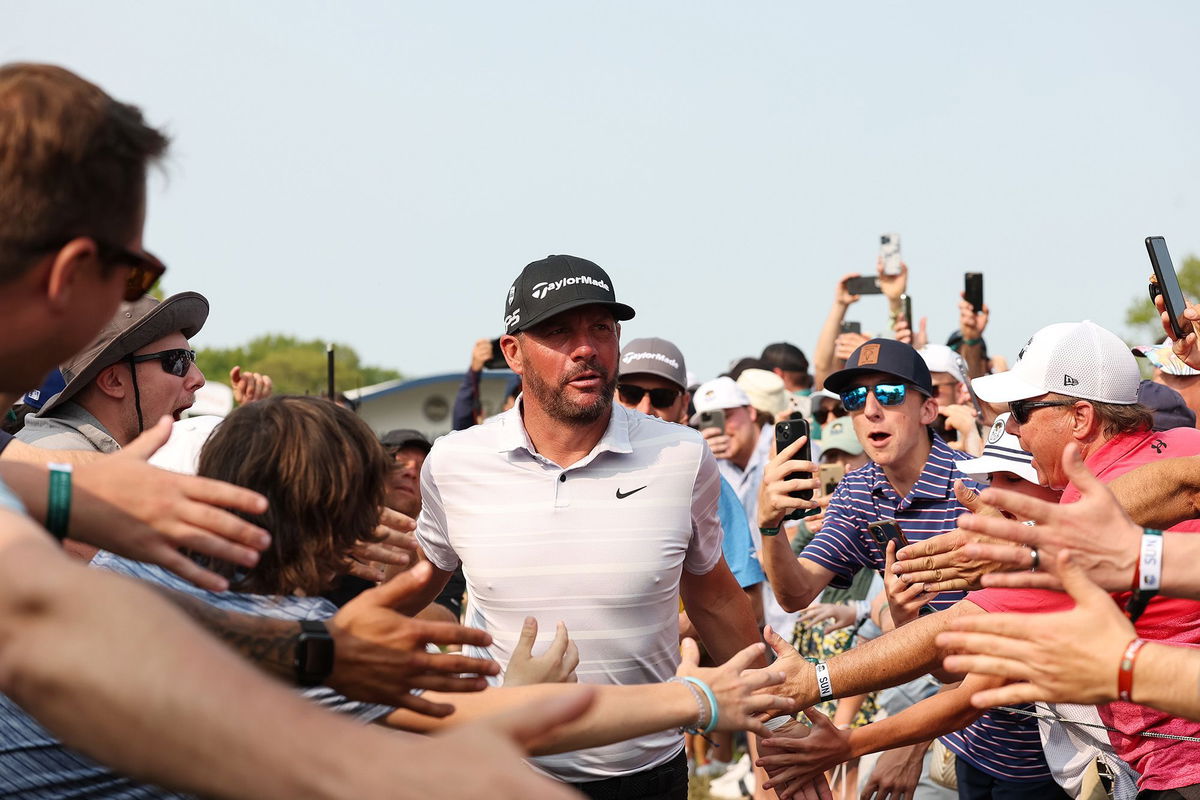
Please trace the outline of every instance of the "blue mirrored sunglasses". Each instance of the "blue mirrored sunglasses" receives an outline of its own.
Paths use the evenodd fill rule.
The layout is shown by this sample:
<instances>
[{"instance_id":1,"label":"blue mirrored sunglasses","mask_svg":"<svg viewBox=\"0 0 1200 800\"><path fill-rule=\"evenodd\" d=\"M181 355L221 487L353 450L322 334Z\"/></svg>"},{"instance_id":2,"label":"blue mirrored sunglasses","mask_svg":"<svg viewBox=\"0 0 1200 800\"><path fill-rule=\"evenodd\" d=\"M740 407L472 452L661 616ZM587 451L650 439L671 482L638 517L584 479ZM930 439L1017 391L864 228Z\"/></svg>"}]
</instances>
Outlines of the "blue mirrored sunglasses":
<instances>
[{"instance_id":1,"label":"blue mirrored sunglasses","mask_svg":"<svg viewBox=\"0 0 1200 800\"><path fill-rule=\"evenodd\" d=\"M902 383L896 384L877 384L872 389L877 400L882 406L896 406L903 403L907 394L907 385ZM859 386L841 393L840 395L843 406L849 412L860 410L865 406L869 387Z\"/></svg>"}]
</instances>

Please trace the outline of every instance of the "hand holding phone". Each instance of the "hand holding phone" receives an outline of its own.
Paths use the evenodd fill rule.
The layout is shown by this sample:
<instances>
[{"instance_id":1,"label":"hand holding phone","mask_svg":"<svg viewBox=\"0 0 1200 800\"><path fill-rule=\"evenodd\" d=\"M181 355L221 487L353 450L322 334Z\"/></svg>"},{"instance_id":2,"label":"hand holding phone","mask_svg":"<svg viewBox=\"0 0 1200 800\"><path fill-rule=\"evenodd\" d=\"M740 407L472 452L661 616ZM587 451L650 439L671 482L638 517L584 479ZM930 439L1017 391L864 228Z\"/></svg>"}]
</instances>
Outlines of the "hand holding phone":
<instances>
[{"instance_id":1,"label":"hand holding phone","mask_svg":"<svg viewBox=\"0 0 1200 800\"><path fill-rule=\"evenodd\" d=\"M806 420L801 418L786 420L776 423L775 430L776 450L778 454L804 436L806 440L797 453L793 455L792 460L803 461L811 461L811 440L809 440L809 426ZM789 496L797 499L812 500L814 493L812 488L789 492ZM788 474L784 480L808 479L813 476L808 472L794 472ZM809 513L804 509L796 509L789 513L784 519L800 519Z\"/></svg>"},{"instance_id":2,"label":"hand holding phone","mask_svg":"<svg viewBox=\"0 0 1200 800\"><path fill-rule=\"evenodd\" d=\"M849 333L861 335L862 331L861 322L855 321L843 321L840 327L840 333L845 334Z\"/></svg>"},{"instance_id":3,"label":"hand holding phone","mask_svg":"<svg viewBox=\"0 0 1200 800\"><path fill-rule=\"evenodd\" d=\"M969 303L977 314L983 310L984 303L983 290L983 274L976 272L969 272L964 274L964 299Z\"/></svg>"},{"instance_id":4,"label":"hand holding phone","mask_svg":"<svg viewBox=\"0 0 1200 800\"><path fill-rule=\"evenodd\" d=\"M897 276L901 274L902 268L900 253L900 235L896 233L885 233L880 236L880 244L879 260L882 265L883 274L889 276Z\"/></svg>"},{"instance_id":5,"label":"hand holding phone","mask_svg":"<svg viewBox=\"0 0 1200 800\"><path fill-rule=\"evenodd\" d=\"M908 546L909 542L895 519L881 519L868 524L868 531L873 540L880 546L881 550L886 553L887 543L892 540L897 542L897 549Z\"/></svg>"},{"instance_id":6,"label":"hand holding phone","mask_svg":"<svg viewBox=\"0 0 1200 800\"><path fill-rule=\"evenodd\" d=\"M861 277L848 278L844 283L845 290L852 295L883 294L877 276L859 276Z\"/></svg>"},{"instance_id":7,"label":"hand holding phone","mask_svg":"<svg viewBox=\"0 0 1200 800\"><path fill-rule=\"evenodd\" d=\"M1162 295L1171 330L1173 334L1171 338L1177 340L1183 339L1191 329L1183 315L1187 304L1163 236L1152 236L1145 239L1145 244L1154 270L1158 291Z\"/></svg>"}]
</instances>

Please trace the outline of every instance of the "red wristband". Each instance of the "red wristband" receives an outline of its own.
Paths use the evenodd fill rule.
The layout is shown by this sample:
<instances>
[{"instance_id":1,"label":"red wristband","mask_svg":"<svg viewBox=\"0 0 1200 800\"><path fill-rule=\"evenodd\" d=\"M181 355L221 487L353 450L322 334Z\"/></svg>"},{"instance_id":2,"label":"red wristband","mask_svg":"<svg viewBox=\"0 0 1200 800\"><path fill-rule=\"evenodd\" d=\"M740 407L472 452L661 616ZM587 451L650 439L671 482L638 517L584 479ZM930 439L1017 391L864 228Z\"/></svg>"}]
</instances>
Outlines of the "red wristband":
<instances>
[{"instance_id":1,"label":"red wristband","mask_svg":"<svg viewBox=\"0 0 1200 800\"><path fill-rule=\"evenodd\" d=\"M1129 644L1125 650L1119 665L1118 680L1118 698L1123 701L1131 702L1133 678L1133 670L1136 658L1141 648L1145 645L1146 641L1140 638L1135 638Z\"/></svg>"}]
</instances>

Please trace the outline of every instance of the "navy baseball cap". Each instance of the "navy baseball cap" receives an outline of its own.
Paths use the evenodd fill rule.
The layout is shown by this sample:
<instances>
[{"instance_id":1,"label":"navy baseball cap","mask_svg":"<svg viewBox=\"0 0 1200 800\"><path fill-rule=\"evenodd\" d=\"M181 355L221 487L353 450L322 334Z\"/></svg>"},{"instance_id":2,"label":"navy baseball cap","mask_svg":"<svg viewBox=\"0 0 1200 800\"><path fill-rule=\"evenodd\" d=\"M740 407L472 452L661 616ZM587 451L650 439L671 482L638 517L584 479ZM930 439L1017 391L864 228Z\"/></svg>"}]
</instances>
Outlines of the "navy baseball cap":
<instances>
[{"instance_id":1,"label":"navy baseball cap","mask_svg":"<svg viewBox=\"0 0 1200 800\"><path fill-rule=\"evenodd\" d=\"M555 315L581 306L598 304L609 307L617 321L632 319L635 313L631 307L616 301L611 280L605 271L593 262L570 255L551 255L544 259L528 264L512 284L507 296L504 321L506 335L519 332Z\"/></svg>"},{"instance_id":2,"label":"navy baseball cap","mask_svg":"<svg viewBox=\"0 0 1200 800\"><path fill-rule=\"evenodd\" d=\"M829 375L825 381L825 388L839 394L848 389L855 380L866 374L881 373L896 377L905 383L913 385L926 396L933 396L931 374L924 360L916 350L907 344L895 340L876 338L866 342L853 352L842 369Z\"/></svg>"}]
</instances>

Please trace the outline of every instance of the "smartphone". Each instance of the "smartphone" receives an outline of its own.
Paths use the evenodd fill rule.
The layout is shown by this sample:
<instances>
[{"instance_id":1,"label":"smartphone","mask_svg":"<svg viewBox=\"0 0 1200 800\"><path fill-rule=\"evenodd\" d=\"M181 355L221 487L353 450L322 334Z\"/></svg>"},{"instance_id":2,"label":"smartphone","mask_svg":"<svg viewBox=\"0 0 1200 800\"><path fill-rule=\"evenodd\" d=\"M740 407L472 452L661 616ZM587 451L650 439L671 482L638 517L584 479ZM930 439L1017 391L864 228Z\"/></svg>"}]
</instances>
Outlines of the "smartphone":
<instances>
[{"instance_id":1,"label":"smartphone","mask_svg":"<svg viewBox=\"0 0 1200 800\"><path fill-rule=\"evenodd\" d=\"M862 331L861 322L855 321L845 321L841 324L840 333L844 334L849 333L857 334L861 335Z\"/></svg>"},{"instance_id":2,"label":"smartphone","mask_svg":"<svg viewBox=\"0 0 1200 800\"><path fill-rule=\"evenodd\" d=\"M969 272L964 274L964 294L965 298L972 306L977 313L982 311L984 303L983 298L983 273Z\"/></svg>"},{"instance_id":3,"label":"smartphone","mask_svg":"<svg viewBox=\"0 0 1200 800\"><path fill-rule=\"evenodd\" d=\"M820 465L820 481L824 495L832 495L837 486L845 474L845 469L843 465L835 463Z\"/></svg>"},{"instance_id":4,"label":"smartphone","mask_svg":"<svg viewBox=\"0 0 1200 800\"><path fill-rule=\"evenodd\" d=\"M916 331L916 324L912 315L912 305L911 296L906 293L901 295L901 300L903 304L903 313L910 329L915 333Z\"/></svg>"},{"instance_id":5,"label":"smartphone","mask_svg":"<svg viewBox=\"0 0 1200 800\"><path fill-rule=\"evenodd\" d=\"M878 284L878 280L876 276L866 276L847 279L845 283L845 287L848 292L853 295L882 294L882 290Z\"/></svg>"},{"instance_id":6,"label":"smartphone","mask_svg":"<svg viewBox=\"0 0 1200 800\"><path fill-rule=\"evenodd\" d=\"M725 427L725 414L723 409L712 410L700 412L698 418L698 429L703 430L709 428L717 428L724 431Z\"/></svg>"},{"instance_id":7,"label":"smartphone","mask_svg":"<svg viewBox=\"0 0 1200 800\"><path fill-rule=\"evenodd\" d=\"M1183 313L1187 306L1171 259L1164 238L1160 236L1152 236L1145 239L1146 246L1154 271L1158 288L1163 296L1173 334L1173 339L1181 339L1186 335Z\"/></svg>"},{"instance_id":8,"label":"smartphone","mask_svg":"<svg viewBox=\"0 0 1200 800\"><path fill-rule=\"evenodd\" d=\"M802 437L808 437L810 432L808 422L802 418L785 420L777 423L775 427L776 453L780 452ZM811 440L808 440L793 457L794 460L811 461ZM790 493L792 497L800 499L811 500L814 494L812 488ZM789 513L785 519L799 519L807 515L808 511L804 509L796 509ZM791 480L811 477L810 473L798 472L787 474L785 480Z\"/></svg>"},{"instance_id":9,"label":"smartphone","mask_svg":"<svg viewBox=\"0 0 1200 800\"><path fill-rule=\"evenodd\" d=\"M895 540L897 544L897 550L902 547L908 546L909 543L896 520L892 519L882 519L868 524L868 532L877 543L885 554L888 541Z\"/></svg>"},{"instance_id":10,"label":"smartphone","mask_svg":"<svg viewBox=\"0 0 1200 800\"><path fill-rule=\"evenodd\" d=\"M507 369L508 365L500 346L500 338L491 340L491 356L483 365L484 369L492 370L499 369Z\"/></svg>"},{"instance_id":11,"label":"smartphone","mask_svg":"<svg viewBox=\"0 0 1200 800\"><path fill-rule=\"evenodd\" d=\"M883 274L890 276L896 276L901 274L900 242L900 235L896 233L885 233L880 236L880 250L879 257L882 263Z\"/></svg>"}]
</instances>

